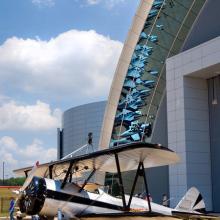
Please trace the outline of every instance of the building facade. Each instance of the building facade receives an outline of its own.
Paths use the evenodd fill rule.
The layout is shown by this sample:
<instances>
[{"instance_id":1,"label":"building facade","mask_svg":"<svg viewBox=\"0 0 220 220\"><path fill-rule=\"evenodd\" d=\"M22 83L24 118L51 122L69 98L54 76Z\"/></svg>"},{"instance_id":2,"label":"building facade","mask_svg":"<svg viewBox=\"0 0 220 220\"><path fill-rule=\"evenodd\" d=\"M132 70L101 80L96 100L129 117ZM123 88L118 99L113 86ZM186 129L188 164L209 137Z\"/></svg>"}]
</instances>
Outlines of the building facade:
<instances>
[{"instance_id":1,"label":"building facade","mask_svg":"<svg viewBox=\"0 0 220 220\"><path fill-rule=\"evenodd\" d=\"M79 148L87 143L88 133L93 132L93 145L102 149L134 141L143 141L157 143L167 146L177 152L181 158L181 162L175 166L155 168L145 170L149 180L149 188L154 201L160 203L164 193L170 195L170 204L173 208L189 188L194 185L200 190L206 202L207 210L220 212L220 199L219 195L220 181L219 169L220 141L219 137L220 127L220 36L219 10L220 6L220 0L141 0L123 48L113 80L107 104L103 102L93 103L75 107L66 111L63 116L62 128L58 130L58 158L61 158ZM125 181L125 191L129 193L134 176L133 172L122 174ZM140 181L137 185L136 193L142 192L144 183Z\"/></svg>"},{"instance_id":2,"label":"building facade","mask_svg":"<svg viewBox=\"0 0 220 220\"><path fill-rule=\"evenodd\" d=\"M101 149L135 141L157 142L169 147L177 152L181 157L181 163L175 166L160 168L155 171L150 169L146 171L154 176L150 188L156 187L153 196L158 201L159 196L157 192L170 194L171 206L175 206L190 186L196 186L204 196L208 210L220 212L220 202L218 196L220 184L218 172L219 162L217 158L219 154L219 106L218 102L219 92L219 47L220 25L218 21L220 17L218 10L220 6L220 1L216 0L141 0L123 48L114 77L111 88L105 112L99 144ZM127 180L133 175L124 175ZM165 187L164 192L160 192L161 186ZM138 190L142 189L140 184Z\"/></svg>"},{"instance_id":3,"label":"building facade","mask_svg":"<svg viewBox=\"0 0 220 220\"><path fill-rule=\"evenodd\" d=\"M220 201L219 196L220 179L218 169L220 165L219 157L220 153L220 140L219 136L220 128L220 109L219 105L220 91L220 36L181 53L167 60L167 101L168 131L168 140L169 146L181 156L181 163L174 166L170 167L170 189L171 197L175 197L174 203L178 201L182 194L189 188L193 186L197 186L205 198L208 210L220 211Z\"/></svg>"},{"instance_id":4,"label":"building facade","mask_svg":"<svg viewBox=\"0 0 220 220\"><path fill-rule=\"evenodd\" d=\"M83 105L74 107L68 110L63 113L62 122L62 128L58 128L57 133L58 153L57 157L59 159L80 148L88 143L88 134L92 132L93 145L94 149L93 150L97 150L100 134L103 118L105 108L106 104L106 101L99 101L101 102L96 102ZM81 154L86 153L86 151L91 150L85 147L80 153Z\"/></svg>"}]
</instances>

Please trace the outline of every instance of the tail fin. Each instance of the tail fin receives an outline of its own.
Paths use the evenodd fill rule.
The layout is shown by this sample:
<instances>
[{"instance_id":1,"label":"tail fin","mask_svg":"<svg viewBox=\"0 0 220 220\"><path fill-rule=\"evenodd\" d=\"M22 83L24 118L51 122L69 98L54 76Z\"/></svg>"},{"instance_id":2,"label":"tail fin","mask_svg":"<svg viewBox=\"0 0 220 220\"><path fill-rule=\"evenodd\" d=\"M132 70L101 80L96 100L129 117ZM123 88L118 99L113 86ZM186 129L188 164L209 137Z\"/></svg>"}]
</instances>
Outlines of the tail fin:
<instances>
[{"instance_id":1,"label":"tail fin","mask_svg":"<svg viewBox=\"0 0 220 220\"><path fill-rule=\"evenodd\" d=\"M203 198L201 194L198 190L197 188L193 187L192 188L191 187L180 201L176 207L175 209L178 211L189 212L200 212L204 213L206 211L205 208L205 204Z\"/></svg>"}]
</instances>

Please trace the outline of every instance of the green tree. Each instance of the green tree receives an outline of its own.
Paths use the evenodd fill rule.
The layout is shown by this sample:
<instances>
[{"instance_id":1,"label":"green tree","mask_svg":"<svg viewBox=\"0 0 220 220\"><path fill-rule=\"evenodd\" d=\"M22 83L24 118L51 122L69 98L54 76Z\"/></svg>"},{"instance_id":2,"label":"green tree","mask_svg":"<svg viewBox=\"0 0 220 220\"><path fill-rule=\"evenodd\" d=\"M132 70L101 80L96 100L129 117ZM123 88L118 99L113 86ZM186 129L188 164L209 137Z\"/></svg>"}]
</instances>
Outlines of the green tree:
<instances>
[{"instance_id":1,"label":"green tree","mask_svg":"<svg viewBox=\"0 0 220 220\"><path fill-rule=\"evenodd\" d=\"M16 178L12 177L8 179L6 179L5 178L4 183L3 185L3 181L4 180L0 179L0 185L11 186L22 186L25 180L25 177L18 177Z\"/></svg>"}]
</instances>

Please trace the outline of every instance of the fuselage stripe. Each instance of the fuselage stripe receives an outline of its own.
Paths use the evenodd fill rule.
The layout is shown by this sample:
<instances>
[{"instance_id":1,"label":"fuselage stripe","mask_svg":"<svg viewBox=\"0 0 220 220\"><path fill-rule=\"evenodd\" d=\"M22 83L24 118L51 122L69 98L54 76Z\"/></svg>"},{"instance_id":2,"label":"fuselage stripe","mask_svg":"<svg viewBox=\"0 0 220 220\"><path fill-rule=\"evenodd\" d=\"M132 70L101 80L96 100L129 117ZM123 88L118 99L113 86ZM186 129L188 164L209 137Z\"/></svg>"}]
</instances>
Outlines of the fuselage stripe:
<instances>
[{"instance_id":1,"label":"fuselage stripe","mask_svg":"<svg viewBox=\"0 0 220 220\"><path fill-rule=\"evenodd\" d=\"M89 198L82 197L75 195L73 195L61 192L51 190L47 189L46 196L46 198L62 201L66 201L85 205L97 206L98 207L111 209L116 210L123 210L123 207L99 201L89 199Z\"/></svg>"}]
</instances>

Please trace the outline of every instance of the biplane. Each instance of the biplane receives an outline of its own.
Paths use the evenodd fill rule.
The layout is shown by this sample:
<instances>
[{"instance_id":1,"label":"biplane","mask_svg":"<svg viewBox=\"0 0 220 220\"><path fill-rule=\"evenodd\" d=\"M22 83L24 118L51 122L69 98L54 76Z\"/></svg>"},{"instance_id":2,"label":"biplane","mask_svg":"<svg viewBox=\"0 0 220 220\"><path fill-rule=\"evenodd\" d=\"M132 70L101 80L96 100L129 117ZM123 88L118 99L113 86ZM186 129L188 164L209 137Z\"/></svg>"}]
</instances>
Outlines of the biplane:
<instances>
[{"instance_id":1,"label":"biplane","mask_svg":"<svg viewBox=\"0 0 220 220\"><path fill-rule=\"evenodd\" d=\"M90 153L85 155L73 157L40 165L39 164L33 167L18 169L14 171L17 175L26 175L26 180L19 194L18 203L21 212L30 215L37 215L52 218L56 216L63 219L76 219L94 217L102 217L127 218L132 215L132 219L139 216L146 218L155 217L167 217L174 218L184 216L184 220L188 216L197 218L204 215L206 219L215 217L205 215L200 212L205 210L205 205L201 195L196 188L191 188L176 207L177 208L173 209L154 203L150 200L148 186L147 178L145 174L145 169L148 168L173 164L179 161L178 155L173 151L158 144L153 144L136 142ZM95 183L91 184L89 182L96 172L113 173L117 173L120 190L120 197L114 197L100 189ZM131 171L136 172L132 186L129 195L125 194L122 172ZM140 177L144 179L144 183L147 197L146 200L134 196L135 189L137 181ZM74 181L75 177L87 173L83 183L79 184ZM92 193L90 188L93 188Z\"/></svg>"}]
</instances>

